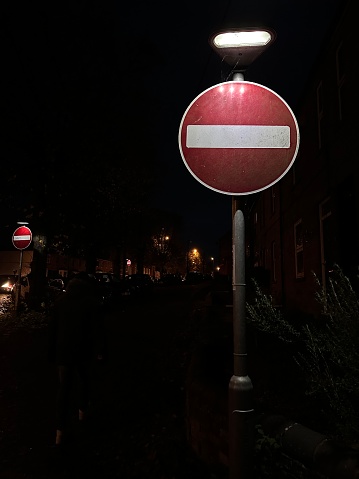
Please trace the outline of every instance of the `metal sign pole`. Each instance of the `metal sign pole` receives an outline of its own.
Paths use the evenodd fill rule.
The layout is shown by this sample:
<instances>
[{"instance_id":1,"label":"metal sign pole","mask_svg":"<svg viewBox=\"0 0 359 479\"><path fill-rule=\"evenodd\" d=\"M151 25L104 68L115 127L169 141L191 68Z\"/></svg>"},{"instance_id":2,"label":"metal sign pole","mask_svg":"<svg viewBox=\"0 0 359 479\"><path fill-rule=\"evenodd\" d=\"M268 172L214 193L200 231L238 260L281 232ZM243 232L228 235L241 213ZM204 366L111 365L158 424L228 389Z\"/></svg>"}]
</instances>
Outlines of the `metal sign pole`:
<instances>
[{"instance_id":1,"label":"metal sign pole","mask_svg":"<svg viewBox=\"0 0 359 479\"><path fill-rule=\"evenodd\" d=\"M245 233L244 216L241 210L235 210L233 220L233 277L232 281L233 293L233 341L234 369L229 385L229 479L248 479L253 477L254 429L253 387L247 372L246 334L245 330L246 322L245 289Z\"/></svg>"},{"instance_id":2,"label":"metal sign pole","mask_svg":"<svg viewBox=\"0 0 359 479\"><path fill-rule=\"evenodd\" d=\"M21 274L22 270L23 254L23 250L20 250L20 259L19 270L16 287L15 304L15 315L16 315L19 309L20 296L21 284Z\"/></svg>"}]
</instances>

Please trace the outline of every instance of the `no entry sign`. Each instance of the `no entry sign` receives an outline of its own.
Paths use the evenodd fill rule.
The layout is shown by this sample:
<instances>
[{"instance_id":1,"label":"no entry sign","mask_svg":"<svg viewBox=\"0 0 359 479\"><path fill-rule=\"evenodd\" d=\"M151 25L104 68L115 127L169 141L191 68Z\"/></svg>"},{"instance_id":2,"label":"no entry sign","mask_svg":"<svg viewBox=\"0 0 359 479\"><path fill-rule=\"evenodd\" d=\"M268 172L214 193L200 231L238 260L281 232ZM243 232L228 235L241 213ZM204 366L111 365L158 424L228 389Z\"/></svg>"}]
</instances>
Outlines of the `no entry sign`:
<instances>
[{"instance_id":1,"label":"no entry sign","mask_svg":"<svg viewBox=\"0 0 359 479\"><path fill-rule=\"evenodd\" d=\"M13 234L12 241L14 247L20 250L26 249L31 243L32 239L32 233L30 229L25 226L21 226L17 228Z\"/></svg>"},{"instance_id":2,"label":"no entry sign","mask_svg":"<svg viewBox=\"0 0 359 479\"><path fill-rule=\"evenodd\" d=\"M179 147L182 158L190 173L203 185L217 192L232 195L243 195L257 192L267 188L281 179L294 163L299 147L299 129L295 116L287 104L278 94L259 84L243 81L231 81L216 85L204 91L192 101L182 118L179 130Z\"/></svg>"}]
</instances>

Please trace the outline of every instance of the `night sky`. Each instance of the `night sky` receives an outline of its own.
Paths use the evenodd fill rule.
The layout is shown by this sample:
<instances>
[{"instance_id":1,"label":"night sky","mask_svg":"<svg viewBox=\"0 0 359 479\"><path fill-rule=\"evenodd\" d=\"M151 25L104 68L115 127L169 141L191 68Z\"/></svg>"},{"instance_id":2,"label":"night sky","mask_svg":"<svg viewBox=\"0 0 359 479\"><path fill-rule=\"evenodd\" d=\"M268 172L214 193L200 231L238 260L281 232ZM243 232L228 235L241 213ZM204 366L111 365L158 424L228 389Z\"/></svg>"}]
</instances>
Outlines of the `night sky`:
<instances>
[{"instance_id":1,"label":"night sky","mask_svg":"<svg viewBox=\"0 0 359 479\"><path fill-rule=\"evenodd\" d=\"M217 240L231 229L231 196L215 192L202 185L189 173L182 160L178 146L178 130L184 112L197 95L208 88L225 80L228 70L208 44L211 33L223 27L248 26L266 26L276 30L277 40L247 71L245 79L266 86L280 95L294 111L302 88L306 83L317 54L341 2L337 0L293 1L282 0L241 2L195 1L184 0L176 4L165 2L126 2L114 1L24 3L13 3L2 8L4 42L2 51L3 97L8 107L2 110L6 124L2 160L16 161L21 169L36 161L34 152L26 152L26 136L31 134L32 117L38 119L46 109L42 122L53 122L53 128L56 132L55 112L61 111L66 122L62 84L74 75L73 83L89 78L91 87L82 98L84 116L100 114L100 104L106 112L110 105L111 115L127 113L132 133L133 150L137 149L136 129L139 124L149 132L156 149L156 155L159 162L157 195L154 199L154 205L182 215L185 223L184 235L192 244L204 249L207 255L217 256ZM123 132L110 131L111 135L118 135L122 142L127 140L125 128ZM79 76L76 59L80 54L82 70ZM92 101L98 112L91 109Z\"/></svg>"}]
</instances>

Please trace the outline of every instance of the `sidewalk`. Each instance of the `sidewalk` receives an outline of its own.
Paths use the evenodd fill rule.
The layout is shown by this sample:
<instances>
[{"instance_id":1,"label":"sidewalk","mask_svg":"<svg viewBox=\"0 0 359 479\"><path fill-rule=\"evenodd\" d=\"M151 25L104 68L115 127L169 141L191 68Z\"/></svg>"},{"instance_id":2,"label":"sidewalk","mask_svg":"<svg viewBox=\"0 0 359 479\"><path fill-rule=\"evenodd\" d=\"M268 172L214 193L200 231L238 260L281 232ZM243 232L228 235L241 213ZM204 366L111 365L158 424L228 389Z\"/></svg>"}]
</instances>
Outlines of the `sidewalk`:
<instances>
[{"instance_id":1,"label":"sidewalk","mask_svg":"<svg viewBox=\"0 0 359 479\"><path fill-rule=\"evenodd\" d=\"M56 368L47 361L47 329L4 331L0 324L0 479L45 479L95 477L102 479L143 479L203 479L216 478L196 456L187 442L184 415L185 347L188 341L187 330L189 302L184 302L179 298L174 308L172 300L159 309L156 305L136 306L130 311L108 316L107 323L111 355L104 367L95 369L91 417L87 430L80 431L75 408L72 426L73 440L66 452L60 456L53 446L55 435L54 413L56 390Z\"/></svg>"}]
</instances>

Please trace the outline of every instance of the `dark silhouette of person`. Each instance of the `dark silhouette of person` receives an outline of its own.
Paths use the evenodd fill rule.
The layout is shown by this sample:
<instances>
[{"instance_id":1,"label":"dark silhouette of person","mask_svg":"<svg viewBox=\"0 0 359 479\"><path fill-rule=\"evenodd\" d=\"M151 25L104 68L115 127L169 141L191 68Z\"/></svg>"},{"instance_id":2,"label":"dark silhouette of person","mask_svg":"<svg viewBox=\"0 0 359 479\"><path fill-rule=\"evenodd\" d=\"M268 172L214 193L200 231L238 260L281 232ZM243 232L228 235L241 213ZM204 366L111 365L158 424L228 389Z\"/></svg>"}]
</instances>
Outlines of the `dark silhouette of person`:
<instances>
[{"instance_id":1,"label":"dark silhouette of person","mask_svg":"<svg viewBox=\"0 0 359 479\"><path fill-rule=\"evenodd\" d=\"M56 298L51 311L49 323L49 348L48 355L50 361L56 363L58 375L58 385L56 401L56 445L63 445L66 440L73 391L77 390L78 417L80 421L86 420L90 399L90 373L94 360L102 360L105 352L105 340L103 312L90 277L85 273L78 273L68 284L65 291Z\"/></svg>"}]
</instances>

